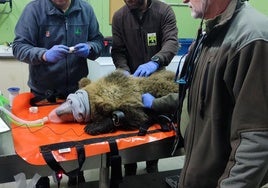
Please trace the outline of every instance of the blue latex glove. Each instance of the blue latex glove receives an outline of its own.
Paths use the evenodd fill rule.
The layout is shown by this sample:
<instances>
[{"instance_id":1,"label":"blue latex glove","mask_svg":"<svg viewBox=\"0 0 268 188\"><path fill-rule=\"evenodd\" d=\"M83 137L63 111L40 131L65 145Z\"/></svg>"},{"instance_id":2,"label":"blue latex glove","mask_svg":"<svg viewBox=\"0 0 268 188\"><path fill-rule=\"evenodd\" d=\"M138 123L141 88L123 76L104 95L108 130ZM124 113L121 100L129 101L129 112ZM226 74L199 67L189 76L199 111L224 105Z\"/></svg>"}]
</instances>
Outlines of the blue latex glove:
<instances>
[{"instance_id":1,"label":"blue latex glove","mask_svg":"<svg viewBox=\"0 0 268 188\"><path fill-rule=\"evenodd\" d=\"M134 73L133 75L136 77L147 77L151 75L153 73L159 68L159 64L153 61L150 61L144 64L140 65Z\"/></svg>"},{"instance_id":2,"label":"blue latex glove","mask_svg":"<svg viewBox=\"0 0 268 188\"><path fill-rule=\"evenodd\" d=\"M76 54L78 56L82 57L87 58L90 53L90 48L91 48L88 44L84 43L80 43L74 46L74 54Z\"/></svg>"},{"instance_id":3,"label":"blue latex glove","mask_svg":"<svg viewBox=\"0 0 268 188\"><path fill-rule=\"evenodd\" d=\"M64 57L68 54L69 48L67 46L63 45L54 45L54 46L45 52L44 56L46 61L51 63L55 63L64 58L66 58Z\"/></svg>"},{"instance_id":4,"label":"blue latex glove","mask_svg":"<svg viewBox=\"0 0 268 188\"><path fill-rule=\"evenodd\" d=\"M130 76L130 72L125 70L123 71L124 75L129 76Z\"/></svg>"},{"instance_id":5,"label":"blue latex glove","mask_svg":"<svg viewBox=\"0 0 268 188\"><path fill-rule=\"evenodd\" d=\"M144 93L146 94L142 94L142 102L144 107L147 108L151 108L154 100L156 98L154 96L149 93Z\"/></svg>"}]
</instances>

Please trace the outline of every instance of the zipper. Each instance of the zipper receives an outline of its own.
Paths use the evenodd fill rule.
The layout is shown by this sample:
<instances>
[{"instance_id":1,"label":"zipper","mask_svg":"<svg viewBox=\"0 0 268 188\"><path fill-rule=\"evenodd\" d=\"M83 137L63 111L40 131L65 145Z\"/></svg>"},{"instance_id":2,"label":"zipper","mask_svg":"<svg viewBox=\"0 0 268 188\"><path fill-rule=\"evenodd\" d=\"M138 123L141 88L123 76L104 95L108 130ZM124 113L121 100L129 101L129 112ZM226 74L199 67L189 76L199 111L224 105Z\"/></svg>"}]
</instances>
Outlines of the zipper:
<instances>
[{"instance_id":1,"label":"zipper","mask_svg":"<svg viewBox=\"0 0 268 188\"><path fill-rule=\"evenodd\" d=\"M139 30L140 34L139 32L142 42L143 45L141 46L143 47L142 51L146 54L147 54L147 49L146 45L147 43L145 34L146 34L144 31L143 27L140 25L140 28L139 26L140 29ZM144 63L146 60L144 58L147 58L145 57L142 59L144 59Z\"/></svg>"},{"instance_id":2,"label":"zipper","mask_svg":"<svg viewBox=\"0 0 268 188\"><path fill-rule=\"evenodd\" d=\"M137 14L138 13L132 12L132 14L134 18L134 20L138 23L139 27L139 35L141 39L142 43L142 49L143 47L142 51L146 54L147 54L147 49L146 45L147 43L145 33L143 27L143 25L145 17L146 12L143 14L141 20L139 17ZM146 60L144 59L145 57L143 59L144 63Z\"/></svg>"},{"instance_id":3,"label":"zipper","mask_svg":"<svg viewBox=\"0 0 268 188\"><path fill-rule=\"evenodd\" d=\"M189 90L188 97L192 99L192 100L188 102L189 106L190 111L193 109L194 109L194 112L191 113L195 114L199 114L198 111L200 112L200 110L198 107L198 103L197 103L200 93L202 93L202 89L204 82L201 83L201 82L205 67L205 63L201 64L203 63L199 62L203 60L201 59L206 59L203 57L207 54L204 52L202 53L202 57L200 53L199 53L196 58L194 71L191 82L193 83L196 82L196 85L193 86L191 83ZM196 125L197 120L197 116L193 117L193 123L192 129L188 130L188 134L185 135L191 139L186 141L188 141L188 153L186 153L185 164L184 162L183 172L187 172L188 166L189 166L189 162L192 156L191 157L192 152L193 144L195 140L194 134L197 123ZM184 185L185 183L185 173L181 173L184 174L182 177L182 184ZM197 84L197 90L196 88L195 93L193 96L193 90L190 88L195 87L196 87ZM200 73L195 71L197 70L201 70L201 74L198 74ZM196 108L191 108L193 107L190 105L194 105L195 107ZM202 48L201 46L201 48L199 52L201 52ZM194 96L194 100L193 98Z\"/></svg>"},{"instance_id":4,"label":"zipper","mask_svg":"<svg viewBox=\"0 0 268 188\"><path fill-rule=\"evenodd\" d=\"M68 31L68 26L67 17L65 15L65 30Z\"/></svg>"},{"instance_id":5,"label":"zipper","mask_svg":"<svg viewBox=\"0 0 268 188\"><path fill-rule=\"evenodd\" d=\"M191 158L191 153L194 141L194 136L193 136L195 132L195 126L193 126L192 129L187 128L190 129L186 132L188 132L187 137L189 138L193 138L189 140L187 139L188 144L186 145L190 146L188 148L188 153L186 153L185 161L183 169L184 172L188 172L187 171L189 164L189 162ZM196 101L198 100L199 92L200 88L199 87L196 91L197 93L194 101ZM184 186L185 182L185 173L183 173L182 179L182 183ZM190 91L189 93L189 97L192 98L192 94L191 88L189 88L189 92ZM192 102L188 101L190 102L188 103L195 104L195 107L199 106L198 105L196 102ZM196 122L196 117L194 117L193 122L194 125ZM199 80L196 78L195 78L191 81L197 80L195 79ZM193 112L194 114L197 112ZM195 72L194 75L196 74ZM194 108L196 109L198 108Z\"/></svg>"},{"instance_id":6,"label":"zipper","mask_svg":"<svg viewBox=\"0 0 268 188\"><path fill-rule=\"evenodd\" d=\"M69 93L69 76L70 78L69 73L68 69L69 71L68 58L69 60L68 56L69 56L67 53L66 61L65 66L66 64L65 68L66 66L66 85L67 93ZM68 19L66 15L65 18L65 22L64 20L65 24L65 33L66 39L65 37L66 46L68 43Z\"/></svg>"},{"instance_id":7,"label":"zipper","mask_svg":"<svg viewBox=\"0 0 268 188\"><path fill-rule=\"evenodd\" d=\"M200 112L199 112L201 117L204 118L204 110L205 106L206 94L207 86L208 74L210 62L208 62L205 67L205 70L204 75L202 81L203 79L201 86L201 98L200 103L201 101L200 106Z\"/></svg>"}]
</instances>

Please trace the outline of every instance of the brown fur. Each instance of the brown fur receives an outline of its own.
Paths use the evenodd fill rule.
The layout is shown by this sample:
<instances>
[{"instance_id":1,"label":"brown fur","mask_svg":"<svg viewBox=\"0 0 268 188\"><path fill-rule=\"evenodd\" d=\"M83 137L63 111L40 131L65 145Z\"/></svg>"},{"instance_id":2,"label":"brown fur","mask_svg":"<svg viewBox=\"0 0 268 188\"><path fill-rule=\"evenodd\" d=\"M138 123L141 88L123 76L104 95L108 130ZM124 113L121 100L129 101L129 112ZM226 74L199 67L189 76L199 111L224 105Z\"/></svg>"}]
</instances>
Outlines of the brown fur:
<instances>
[{"instance_id":1,"label":"brown fur","mask_svg":"<svg viewBox=\"0 0 268 188\"><path fill-rule=\"evenodd\" d=\"M94 82L92 82L86 78L81 79L79 83L80 87L87 91L89 96L91 116L91 120L84 129L89 134L100 134L115 131L116 129L112 120L112 113L117 110L124 112L126 118L121 123L119 128L125 130L130 130L137 129L149 120L148 113L144 110L141 97L143 93L150 93L156 97L160 97L172 92L178 92L178 87L174 80L175 73L169 71L163 70L155 73L149 77L139 77L127 76L122 72L117 70Z\"/></svg>"}]
</instances>

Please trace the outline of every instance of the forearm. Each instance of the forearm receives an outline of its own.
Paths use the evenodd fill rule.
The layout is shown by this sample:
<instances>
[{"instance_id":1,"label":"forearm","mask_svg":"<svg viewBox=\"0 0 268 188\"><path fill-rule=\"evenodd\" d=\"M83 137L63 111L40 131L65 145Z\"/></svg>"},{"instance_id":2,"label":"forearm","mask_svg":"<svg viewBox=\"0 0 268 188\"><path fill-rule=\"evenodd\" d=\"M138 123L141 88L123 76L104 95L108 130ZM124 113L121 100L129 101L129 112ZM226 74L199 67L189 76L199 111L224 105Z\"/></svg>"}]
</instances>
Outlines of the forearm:
<instances>
[{"instance_id":1,"label":"forearm","mask_svg":"<svg viewBox=\"0 0 268 188\"><path fill-rule=\"evenodd\" d=\"M167 95L160 98L158 98L154 99L152 106L152 109L158 112L162 112L166 113L171 112L175 112L176 109L178 104L178 93L171 93Z\"/></svg>"},{"instance_id":2,"label":"forearm","mask_svg":"<svg viewBox=\"0 0 268 188\"><path fill-rule=\"evenodd\" d=\"M130 72L130 69L127 63L127 60L126 56L124 52L124 50L116 49L112 49L112 53L111 54L113 60L114 66L115 64L116 69L122 69L127 71Z\"/></svg>"},{"instance_id":3,"label":"forearm","mask_svg":"<svg viewBox=\"0 0 268 188\"><path fill-rule=\"evenodd\" d=\"M172 9L170 8L169 7L168 11L163 19L163 22L161 30L162 30L162 43L161 50L156 54L154 55L159 56L160 60L160 65L163 66L167 66L171 61L178 51L178 30L177 28L175 15Z\"/></svg>"},{"instance_id":4,"label":"forearm","mask_svg":"<svg viewBox=\"0 0 268 188\"><path fill-rule=\"evenodd\" d=\"M45 60L43 57L43 56L47 49L43 48L34 47L28 44L24 44L19 42L14 41L13 46L13 53L14 57L20 61L30 64L39 64L44 62Z\"/></svg>"},{"instance_id":5,"label":"forearm","mask_svg":"<svg viewBox=\"0 0 268 188\"><path fill-rule=\"evenodd\" d=\"M127 52L124 41L122 38L122 33L121 28L122 30L121 21L121 17L116 14L113 16L112 27L112 35L113 43L111 51L111 56L113 60L114 66L115 64L116 69L122 69L127 71L130 72L130 69L128 65Z\"/></svg>"},{"instance_id":6,"label":"forearm","mask_svg":"<svg viewBox=\"0 0 268 188\"><path fill-rule=\"evenodd\" d=\"M97 34L93 37L95 38L89 39L91 40L87 42L90 47L90 52L88 58L89 59L94 60L98 58L101 54L102 49L103 51L104 46L103 41L103 37L101 33L97 32Z\"/></svg>"},{"instance_id":7,"label":"forearm","mask_svg":"<svg viewBox=\"0 0 268 188\"><path fill-rule=\"evenodd\" d=\"M263 182L262 180L267 176L268 170L268 146L267 142L268 138L268 130L260 130L258 131L249 131L240 133L240 139L238 147L233 146L233 154L234 157L231 157L221 181L219 183L218 187L223 188L230 188L234 185L238 188L259 188Z\"/></svg>"}]
</instances>

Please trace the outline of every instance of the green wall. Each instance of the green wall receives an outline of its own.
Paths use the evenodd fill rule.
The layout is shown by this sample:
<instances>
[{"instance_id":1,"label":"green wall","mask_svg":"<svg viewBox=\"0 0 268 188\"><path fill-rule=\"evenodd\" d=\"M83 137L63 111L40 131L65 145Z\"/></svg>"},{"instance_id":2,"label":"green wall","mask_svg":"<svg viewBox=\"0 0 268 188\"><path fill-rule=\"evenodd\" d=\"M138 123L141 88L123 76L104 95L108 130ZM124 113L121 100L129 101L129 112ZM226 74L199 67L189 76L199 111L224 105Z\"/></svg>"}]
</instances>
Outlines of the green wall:
<instances>
[{"instance_id":1,"label":"green wall","mask_svg":"<svg viewBox=\"0 0 268 188\"><path fill-rule=\"evenodd\" d=\"M13 5L12 12L6 14L10 9L8 3L0 4L0 44L3 44L5 42L12 42L14 37L14 29L17 21L23 9L27 3L32 0L13 0ZM179 38L191 38L195 37L197 29L199 25L199 20L195 20L191 18L190 11L187 6L178 6L183 0L166 0L167 3L172 3L172 6L176 14L178 29L179 27ZM109 23L109 0L87 0L94 8L96 14L100 25L100 29L104 36L111 36L111 27ZM268 11L267 0L250 0L251 4L265 14L268 15Z\"/></svg>"}]
</instances>

